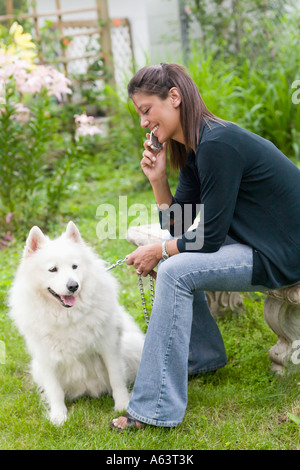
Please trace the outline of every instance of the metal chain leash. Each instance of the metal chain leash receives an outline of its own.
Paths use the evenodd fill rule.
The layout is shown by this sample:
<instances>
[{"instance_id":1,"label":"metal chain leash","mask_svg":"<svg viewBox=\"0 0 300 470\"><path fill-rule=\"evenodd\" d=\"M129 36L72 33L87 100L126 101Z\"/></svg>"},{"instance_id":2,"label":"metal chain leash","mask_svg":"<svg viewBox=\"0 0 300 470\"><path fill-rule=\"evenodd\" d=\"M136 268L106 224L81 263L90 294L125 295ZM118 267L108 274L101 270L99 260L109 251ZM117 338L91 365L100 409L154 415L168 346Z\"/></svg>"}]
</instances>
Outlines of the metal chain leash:
<instances>
[{"instance_id":1,"label":"metal chain leash","mask_svg":"<svg viewBox=\"0 0 300 470\"><path fill-rule=\"evenodd\" d=\"M116 261L117 262L111 265L111 266L106 269L106 271L108 271L115 268L115 267L120 266L126 261L126 256L124 259L120 259Z\"/></svg>"},{"instance_id":2,"label":"metal chain leash","mask_svg":"<svg viewBox=\"0 0 300 470\"><path fill-rule=\"evenodd\" d=\"M138 282L140 293L143 311L146 324L148 325L150 320L145 298L144 287L143 283L142 276L138 274ZM153 278L150 274L149 277L150 293L151 311L152 311L154 300L154 283Z\"/></svg>"},{"instance_id":3,"label":"metal chain leash","mask_svg":"<svg viewBox=\"0 0 300 470\"><path fill-rule=\"evenodd\" d=\"M141 299L144 316L145 321L148 326L150 319L146 303L144 289L143 281L142 277L139 273L138 276L138 283ZM153 278L150 274L149 276L150 296L151 310L152 312L152 306L153 308L155 289L154 288L154 282ZM124 259L120 259L106 269L106 271L108 271L122 265L126 260L126 256Z\"/></svg>"}]
</instances>

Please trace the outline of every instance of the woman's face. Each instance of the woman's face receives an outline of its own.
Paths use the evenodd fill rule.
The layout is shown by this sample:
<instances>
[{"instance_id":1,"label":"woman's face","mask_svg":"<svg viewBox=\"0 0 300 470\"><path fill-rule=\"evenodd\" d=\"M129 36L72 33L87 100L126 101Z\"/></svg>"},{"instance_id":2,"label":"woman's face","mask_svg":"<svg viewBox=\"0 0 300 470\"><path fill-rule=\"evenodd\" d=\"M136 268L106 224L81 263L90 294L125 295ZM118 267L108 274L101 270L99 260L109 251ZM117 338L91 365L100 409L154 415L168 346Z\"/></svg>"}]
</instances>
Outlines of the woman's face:
<instances>
[{"instance_id":1,"label":"woman's face","mask_svg":"<svg viewBox=\"0 0 300 470\"><path fill-rule=\"evenodd\" d=\"M169 93L166 99L162 99L155 95L148 95L140 92L133 95L132 100L136 111L139 115L141 119L141 127L146 128L153 132L160 142L163 143L169 139L173 139L178 141L184 143L183 133L180 121L180 109L181 97L177 88L172 88Z\"/></svg>"}]
</instances>

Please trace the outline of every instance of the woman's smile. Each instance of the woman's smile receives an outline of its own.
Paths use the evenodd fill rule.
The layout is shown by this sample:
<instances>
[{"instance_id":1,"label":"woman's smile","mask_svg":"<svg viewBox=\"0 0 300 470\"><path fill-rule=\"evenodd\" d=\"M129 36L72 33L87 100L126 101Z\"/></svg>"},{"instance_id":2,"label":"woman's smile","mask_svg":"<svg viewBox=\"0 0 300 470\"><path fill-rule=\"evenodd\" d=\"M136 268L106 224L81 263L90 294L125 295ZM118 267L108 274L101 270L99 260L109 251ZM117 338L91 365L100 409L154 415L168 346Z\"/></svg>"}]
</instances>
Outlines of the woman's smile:
<instances>
[{"instance_id":1,"label":"woman's smile","mask_svg":"<svg viewBox=\"0 0 300 470\"><path fill-rule=\"evenodd\" d=\"M149 95L139 92L134 95L132 99L136 112L138 113L141 119L141 127L150 129L159 140L162 143L170 139L178 140L179 142L183 142L183 135L181 127L179 105L174 104L174 100L169 96L164 100L155 95Z\"/></svg>"},{"instance_id":2,"label":"woman's smile","mask_svg":"<svg viewBox=\"0 0 300 470\"><path fill-rule=\"evenodd\" d=\"M153 133L156 137L156 133L159 127L159 125L155 126L152 130Z\"/></svg>"}]
</instances>

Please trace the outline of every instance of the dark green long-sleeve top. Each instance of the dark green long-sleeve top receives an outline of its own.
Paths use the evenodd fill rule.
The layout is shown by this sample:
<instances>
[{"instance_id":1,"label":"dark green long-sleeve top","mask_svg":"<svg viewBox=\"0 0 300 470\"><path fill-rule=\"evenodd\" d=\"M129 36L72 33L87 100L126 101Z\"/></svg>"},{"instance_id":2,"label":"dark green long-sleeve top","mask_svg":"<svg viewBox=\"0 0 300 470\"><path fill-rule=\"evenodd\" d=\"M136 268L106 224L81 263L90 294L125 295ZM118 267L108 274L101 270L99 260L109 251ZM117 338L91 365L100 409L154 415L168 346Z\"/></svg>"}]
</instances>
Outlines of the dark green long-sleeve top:
<instances>
[{"instance_id":1,"label":"dark green long-sleeve top","mask_svg":"<svg viewBox=\"0 0 300 470\"><path fill-rule=\"evenodd\" d=\"M188 226L184 226L184 212L186 207L192 208L192 218L194 219L200 204L204 204L204 217L200 217L201 222L193 235L197 238L197 231L204 230L204 240L197 252L213 253L219 250L227 235L240 242L248 245L253 248L253 267L252 284L265 286L271 289L300 282L300 170L281 152L271 142L228 122L217 123L212 121L201 126L199 143L195 155L192 151L188 156L186 166L180 170L179 182L169 210L159 211L162 228L168 228L172 236L179 236L174 231L176 224L176 211L172 211L177 203L182 209L181 220L181 234L176 242L179 252L193 251L191 237L185 232L192 221L188 221Z\"/></svg>"}]
</instances>

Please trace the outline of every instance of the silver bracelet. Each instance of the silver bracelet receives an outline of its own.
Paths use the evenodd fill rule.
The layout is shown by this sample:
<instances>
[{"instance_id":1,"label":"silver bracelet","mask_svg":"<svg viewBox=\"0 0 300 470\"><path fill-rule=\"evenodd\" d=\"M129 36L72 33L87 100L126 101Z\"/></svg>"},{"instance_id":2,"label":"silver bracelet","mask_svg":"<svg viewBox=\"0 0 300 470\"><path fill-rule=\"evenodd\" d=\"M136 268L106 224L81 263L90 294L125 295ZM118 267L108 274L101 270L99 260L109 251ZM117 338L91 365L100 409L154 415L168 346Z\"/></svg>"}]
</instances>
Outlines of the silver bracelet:
<instances>
[{"instance_id":1,"label":"silver bracelet","mask_svg":"<svg viewBox=\"0 0 300 470\"><path fill-rule=\"evenodd\" d=\"M169 258L170 256L170 255L167 249L166 245L167 241L166 240L162 242L162 258L165 260Z\"/></svg>"}]
</instances>

